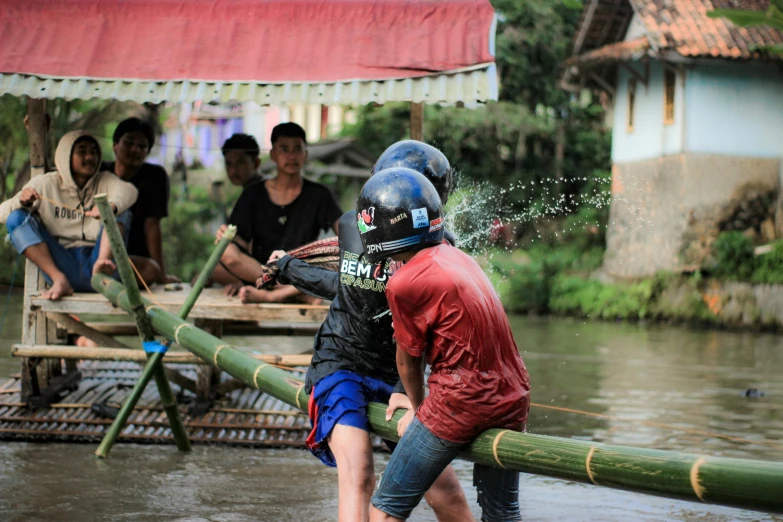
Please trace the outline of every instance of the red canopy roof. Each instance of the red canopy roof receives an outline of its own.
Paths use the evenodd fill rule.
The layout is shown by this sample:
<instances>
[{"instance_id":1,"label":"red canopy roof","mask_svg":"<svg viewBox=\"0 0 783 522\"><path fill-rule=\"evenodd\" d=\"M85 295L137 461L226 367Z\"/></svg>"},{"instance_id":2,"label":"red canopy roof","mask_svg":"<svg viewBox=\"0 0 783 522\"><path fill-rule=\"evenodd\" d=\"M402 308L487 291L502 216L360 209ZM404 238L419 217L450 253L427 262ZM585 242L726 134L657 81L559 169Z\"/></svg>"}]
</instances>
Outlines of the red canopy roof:
<instances>
[{"instance_id":1,"label":"red canopy roof","mask_svg":"<svg viewBox=\"0 0 783 522\"><path fill-rule=\"evenodd\" d=\"M34 76L42 78L168 82L175 81L268 84L399 80L493 66L494 12L488 0L113 0L0 0L0 73Z\"/></svg>"}]
</instances>

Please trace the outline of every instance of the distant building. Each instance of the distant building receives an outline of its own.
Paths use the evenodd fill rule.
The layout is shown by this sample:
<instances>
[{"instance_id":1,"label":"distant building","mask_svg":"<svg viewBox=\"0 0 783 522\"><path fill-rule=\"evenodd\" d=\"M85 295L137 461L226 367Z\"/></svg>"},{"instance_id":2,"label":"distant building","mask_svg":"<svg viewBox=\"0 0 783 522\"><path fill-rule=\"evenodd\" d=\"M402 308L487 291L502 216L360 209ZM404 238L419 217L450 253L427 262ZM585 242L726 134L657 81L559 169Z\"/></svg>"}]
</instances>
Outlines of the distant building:
<instances>
[{"instance_id":1,"label":"distant building","mask_svg":"<svg viewBox=\"0 0 783 522\"><path fill-rule=\"evenodd\" d=\"M706 14L714 8L767 9L769 0L587 0L574 42L573 55L566 63L563 87L576 91L586 88L606 92L612 98L612 203L604 271L614 277L639 277L663 270L680 271L698 268L711 242L741 202L756 195L779 190L783 173L783 62L757 49L762 46L783 43L783 34L767 27L739 28L724 19L711 19Z\"/></svg>"}]
</instances>

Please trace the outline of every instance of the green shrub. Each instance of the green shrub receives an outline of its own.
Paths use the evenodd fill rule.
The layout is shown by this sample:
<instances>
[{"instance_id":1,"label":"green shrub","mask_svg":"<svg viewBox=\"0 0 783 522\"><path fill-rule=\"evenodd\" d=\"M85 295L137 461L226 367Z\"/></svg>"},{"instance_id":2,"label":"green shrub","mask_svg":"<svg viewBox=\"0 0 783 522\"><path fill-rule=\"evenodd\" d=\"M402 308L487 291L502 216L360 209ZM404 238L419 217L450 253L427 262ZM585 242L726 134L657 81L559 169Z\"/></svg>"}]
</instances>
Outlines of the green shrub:
<instances>
[{"instance_id":1,"label":"green shrub","mask_svg":"<svg viewBox=\"0 0 783 522\"><path fill-rule=\"evenodd\" d=\"M12 245L7 239L7 232L4 224L0 224L0 285L10 285L15 268L16 268L16 276L14 282L14 286L18 287L22 287L24 283L24 259L20 259L18 254Z\"/></svg>"},{"instance_id":2,"label":"green shrub","mask_svg":"<svg viewBox=\"0 0 783 522\"><path fill-rule=\"evenodd\" d=\"M503 251L494 251L490 257L487 268L493 275L493 280L506 308L514 312L547 312L550 308L550 302L552 282L558 274L569 273L586 273L598 268L602 262L603 248L595 248L583 250L573 245L552 246L539 244L532 247L526 251L518 250L511 253ZM498 286L497 281L502 281L502 287Z\"/></svg>"},{"instance_id":3,"label":"green shrub","mask_svg":"<svg viewBox=\"0 0 783 522\"><path fill-rule=\"evenodd\" d=\"M771 252L761 255L756 260L756 268L752 275L751 281L755 283L778 284L783 284L783 241L776 241Z\"/></svg>"},{"instance_id":4,"label":"green shrub","mask_svg":"<svg viewBox=\"0 0 783 522\"><path fill-rule=\"evenodd\" d=\"M745 281L749 279L755 270L756 260L754 254L754 248L752 240L739 231L721 232L712 246L712 252L717 265L714 271L714 276L730 280Z\"/></svg>"},{"instance_id":5,"label":"green shrub","mask_svg":"<svg viewBox=\"0 0 783 522\"><path fill-rule=\"evenodd\" d=\"M593 280L586 280L579 277L560 275L555 277L551 289L551 296L549 302L549 308L554 312L567 315L581 315L595 318L612 319L626 319L645 318L648 314L650 305L654 296L654 280L647 280L632 284L606 284Z\"/></svg>"},{"instance_id":6,"label":"green shrub","mask_svg":"<svg viewBox=\"0 0 783 522\"><path fill-rule=\"evenodd\" d=\"M167 272L181 277L185 281L189 281L200 271L210 254L214 246L214 236L209 229L209 223L216 218L219 212L217 207L209 198L205 189L198 187L190 187L188 199L182 200L172 190L172 198L168 217L162 220L163 245Z\"/></svg>"}]
</instances>

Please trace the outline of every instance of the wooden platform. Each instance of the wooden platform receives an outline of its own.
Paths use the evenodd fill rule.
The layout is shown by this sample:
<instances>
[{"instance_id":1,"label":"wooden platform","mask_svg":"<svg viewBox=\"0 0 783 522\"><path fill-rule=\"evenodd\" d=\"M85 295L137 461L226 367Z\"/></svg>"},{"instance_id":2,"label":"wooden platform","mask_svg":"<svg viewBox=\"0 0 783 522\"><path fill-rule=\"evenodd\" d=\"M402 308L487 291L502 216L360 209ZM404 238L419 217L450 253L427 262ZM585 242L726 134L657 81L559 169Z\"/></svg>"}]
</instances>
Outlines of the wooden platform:
<instances>
[{"instance_id":1,"label":"wooden platform","mask_svg":"<svg viewBox=\"0 0 783 522\"><path fill-rule=\"evenodd\" d=\"M77 336L86 337L97 345L108 348L128 348L126 344L114 337L120 335L136 335L135 324L127 323L128 314L113 305L99 293L80 293L55 302L41 298L38 291L26 291L21 345L27 349L21 360L21 401L33 405L42 405L57 401L62 391L80 379L73 360L65 360L65 367L61 363L60 358L49 353L50 349L73 343ZM221 288L208 288L203 291L189 315L197 326L218 337L224 336L224 327L227 323L234 329L246 326L245 334L278 335L313 335L328 313L328 306L300 304L243 304L236 298L225 297ZM154 286L152 294L142 290L143 298L174 313L178 312L190 290L190 285L182 284L172 292L161 286ZM209 397L218 372L202 366L195 379L186 379L180 374L169 372L169 379L173 379L192 391L197 391L201 398Z\"/></svg>"},{"instance_id":2,"label":"wooden platform","mask_svg":"<svg viewBox=\"0 0 783 522\"><path fill-rule=\"evenodd\" d=\"M202 319L252 321L262 323L321 323L325 318L329 306L323 305L289 304L242 304L237 297L226 297L221 288L206 288L202 293L189 315L190 319ZM73 314L118 315L128 316L126 312L114 306L98 293L78 293L55 302L35 296L31 296L31 308L36 311ZM152 297L143 289L142 298L156 301L175 314L190 290L190 285L182 284L179 291L166 291L160 286L154 286Z\"/></svg>"},{"instance_id":3,"label":"wooden platform","mask_svg":"<svg viewBox=\"0 0 783 522\"><path fill-rule=\"evenodd\" d=\"M82 377L77 389L49 408L36 410L27 409L21 400L19 378L14 378L0 386L0 439L76 442L99 442L112 422L110 418L93 411L93 406L101 404L118 407L140 375L140 365L126 362L86 361L79 364ZM216 401L206 414L194 415L188 411L195 397L173 383L186 429L192 442L206 444L223 444L259 447L303 447L310 430L310 422L305 414L258 390L244 387L232 391ZM154 385L149 385L118 440L122 442L173 444L173 440ZM167 365L192 378L196 377L196 365L173 364ZM303 378L302 367L296 373L298 378ZM374 445L380 449L380 439L375 439Z\"/></svg>"}]
</instances>

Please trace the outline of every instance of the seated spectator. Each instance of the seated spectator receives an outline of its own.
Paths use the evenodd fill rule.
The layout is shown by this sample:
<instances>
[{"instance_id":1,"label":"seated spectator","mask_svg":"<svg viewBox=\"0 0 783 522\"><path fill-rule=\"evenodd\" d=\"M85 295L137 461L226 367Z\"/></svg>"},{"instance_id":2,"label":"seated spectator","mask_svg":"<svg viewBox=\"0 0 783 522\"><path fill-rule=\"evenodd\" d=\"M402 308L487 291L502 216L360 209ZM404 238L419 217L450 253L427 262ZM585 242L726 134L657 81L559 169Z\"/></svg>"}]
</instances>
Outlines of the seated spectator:
<instances>
[{"instance_id":1,"label":"seated spectator","mask_svg":"<svg viewBox=\"0 0 783 522\"><path fill-rule=\"evenodd\" d=\"M244 188L263 179L258 170L261 164L260 155L260 148L255 138L251 135L238 133L231 136L224 144L222 148L222 152L224 157L227 177L231 184Z\"/></svg>"},{"instance_id":2,"label":"seated spectator","mask_svg":"<svg viewBox=\"0 0 783 522\"><path fill-rule=\"evenodd\" d=\"M225 284L227 295L239 294L241 302L282 302L305 296L291 286L282 286L268 290L255 289L254 282L261 273L261 265L267 263L272 251L292 249L317 239L322 230L332 229L337 233L337 222L342 213L331 191L326 186L303 179L302 172L307 156L305 130L295 123L284 123L273 128L271 158L277 166L277 174L274 178L246 185L232 212L228 223L237 226L237 236L221 258L220 268L212 275L216 281ZM230 154L252 170L257 158L256 150L245 150L245 159L235 153ZM217 233L217 241L221 238L226 228L224 224ZM223 149L224 155L231 150Z\"/></svg>"},{"instance_id":3,"label":"seated spectator","mask_svg":"<svg viewBox=\"0 0 783 522\"><path fill-rule=\"evenodd\" d=\"M117 127L113 135L114 162L104 164L104 169L115 174L121 179L132 184L137 188L139 196L131 210L132 218L128 243L128 251L132 261L148 284L179 282L179 278L166 274L162 244L161 220L168 216L168 205L170 190L168 173L162 167L144 162L155 142L154 130L150 124L138 118L129 118L122 121Z\"/></svg>"},{"instance_id":4,"label":"seated spectator","mask_svg":"<svg viewBox=\"0 0 783 522\"><path fill-rule=\"evenodd\" d=\"M130 226L129 208L135 202L138 192L134 186L121 180L112 173L101 171L101 151L97 140L85 131L74 131L66 134L59 142L55 154L56 171L32 178L23 188L21 192L0 205L0 222L5 222L12 243L15 249L40 268L50 288L42 294L43 298L57 300L76 291L92 292L91 277L96 273L115 274L116 268L112 260L110 245L103 230L98 209L94 204L94 195L105 193L124 234Z\"/></svg>"}]
</instances>

